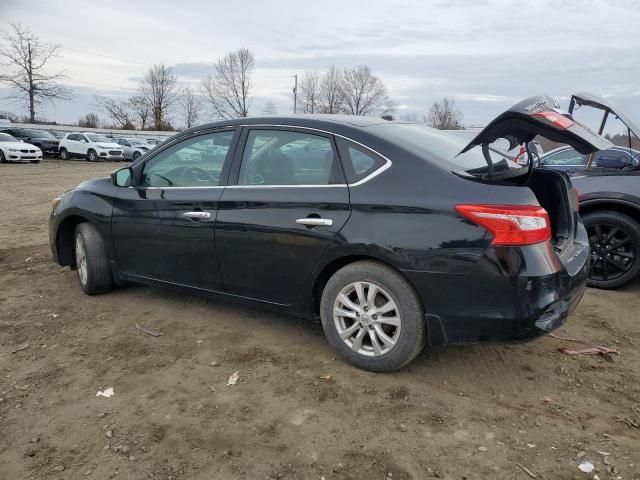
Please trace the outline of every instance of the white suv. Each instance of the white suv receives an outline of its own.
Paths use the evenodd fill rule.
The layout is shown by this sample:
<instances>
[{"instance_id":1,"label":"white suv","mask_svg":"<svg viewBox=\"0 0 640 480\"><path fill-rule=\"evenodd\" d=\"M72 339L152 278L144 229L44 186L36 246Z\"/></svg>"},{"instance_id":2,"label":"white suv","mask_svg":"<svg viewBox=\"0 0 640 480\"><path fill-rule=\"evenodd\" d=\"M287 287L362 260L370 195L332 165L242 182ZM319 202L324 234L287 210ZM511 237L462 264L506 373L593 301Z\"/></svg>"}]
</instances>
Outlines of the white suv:
<instances>
[{"instance_id":1,"label":"white suv","mask_svg":"<svg viewBox=\"0 0 640 480\"><path fill-rule=\"evenodd\" d=\"M118 144L100 134L88 132L82 133L68 133L60 140L59 147L60 159L66 160L72 157L83 157L93 162L103 160L113 160L115 161L124 160L123 151L122 147Z\"/></svg>"}]
</instances>

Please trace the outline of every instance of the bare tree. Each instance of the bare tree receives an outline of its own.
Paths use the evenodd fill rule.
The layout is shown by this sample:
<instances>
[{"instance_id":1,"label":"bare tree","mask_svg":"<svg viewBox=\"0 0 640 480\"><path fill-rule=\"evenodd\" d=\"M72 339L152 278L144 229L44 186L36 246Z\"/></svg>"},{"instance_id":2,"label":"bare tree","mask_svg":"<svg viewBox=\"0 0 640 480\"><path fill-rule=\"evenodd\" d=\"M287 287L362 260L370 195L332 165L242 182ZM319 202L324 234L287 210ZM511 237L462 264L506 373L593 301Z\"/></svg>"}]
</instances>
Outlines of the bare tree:
<instances>
[{"instance_id":1,"label":"bare tree","mask_svg":"<svg viewBox=\"0 0 640 480\"><path fill-rule=\"evenodd\" d=\"M327 72L321 78L319 89L319 93L318 112L329 114L333 114L342 113L343 95L341 86L342 80L342 74L332 65Z\"/></svg>"},{"instance_id":2,"label":"bare tree","mask_svg":"<svg viewBox=\"0 0 640 480\"><path fill-rule=\"evenodd\" d=\"M384 84L378 77L374 76L368 66L364 65L360 65L353 68L348 68L344 70L341 84L342 88L343 102L343 107L346 113L356 115L380 115L394 111L396 107L388 95L387 90Z\"/></svg>"},{"instance_id":3,"label":"bare tree","mask_svg":"<svg viewBox=\"0 0 640 480\"><path fill-rule=\"evenodd\" d=\"M130 111L132 116L136 119L139 125L141 130L143 130L147 127L147 123L150 119L152 112L152 108L146 98L140 95L135 95L128 98L127 106Z\"/></svg>"},{"instance_id":4,"label":"bare tree","mask_svg":"<svg viewBox=\"0 0 640 480\"><path fill-rule=\"evenodd\" d=\"M139 88L139 94L150 106L155 130L162 130L169 129L168 117L170 112L177 100L178 96L176 86L177 78L172 69L162 64L158 64L148 69L144 76Z\"/></svg>"},{"instance_id":5,"label":"bare tree","mask_svg":"<svg viewBox=\"0 0 640 480\"><path fill-rule=\"evenodd\" d=\"M16 114L12 112L8 111L0 111L0 119L6 119L14 123L18 122L19 118L20 117Z\"/></svg>"},{"instance_id":6,"label":"bare tree","mask_svg":"<svg viewBox=\"0 0 640 480\"><path fill-rule=\"evenodd\" d=\"M463 115L461 111L457 106L454 100L446 97L442 101L438 102L439 101L434 102L429 112L426 123L431 127L444 130L448 130L463 129Z\"/></svg>"},{"instance_id":7,"label":"bare tree","mask_svg":"<svg viewBox=\"0 0 640 480\"><path fill-rule=\"evenodd\" d=\"M0 47L0 66L8 69L0 74L0 82L7 84L16 92L7 97L17 101L26 101L28 105L30 122L34 123L36 119L36 107L46 101L71 100L71 92L58 82L64 78L63 72L47 74L46 69L47 63L58 54L59 45L50 44L40 41L39 37L20 24L9 23L9 31L4 34L3 43Z\"/></svg>"},{"instance_id":8,"label":"bare tree","mask_svg":"<svg viewBox=\"0 0 640 480\"><path fill-rule=\"evenodd\" d=\"M98 128L100 121L98 115L94 112L89 112L84 116L79 119L78 124L79 127L90 128Z\"/></svg>"},{"instance_id":9,"label":"bare tree","mask_svg":"<svg viewBox=\"0 0 640 480\"><path fill-rule=\"evenodd\" d=\"M271 100L267 100L264 104L262 112L263 115L275 115L277 112L275 103Z\"/></svg>"},{"instance_id":10,"label":"bare tree","mask_svg":"<svg viewBox=\"0 0 640 480\"><path fill-rule=\"evenodd\" d=\"M105 113L115 124L118 128L125 129L134 128L129 107L129 100L122 100L114 99L109 97L94 95L94 100L95 106Z\"/></svg>"},{"instance_id":11,"label":"bare tree","mask_svg":"<svg viewBox=\"0 0 640 480\"><path fill-rule=\"evenodd\" d=\"M304 113L318 113L320 100L320 90L322 75L315 71L306 71L301 80L298 89L298 98Z\"/></svg>"},{"instance_id":12,"label":"bare tree","mask_svg":"<svg viewBox=\"0 0 640 480\"><path fill-rule=\"evenodd\" d=\"M189 85L188 85L182 89L180 96L180 102L179 100L182 115L186 128L190 128L195 125L200 113L201 103L200 97L195 94Z\"/></svg>"},{"instance_id":13,"label":"bare tree","mask_svg":"<svg viewBox=\"0 0 640 480\"><path fill-rule=\"evenodd\" d=\"M250 50L244 48L228 53L217 61L214 75L210 75L202 81L202 93L210 104L215 115L220 118L227 119L243 117L247 117L249 112L251 81L254 65L254 55Z\"/></svg>"}]
</instances>

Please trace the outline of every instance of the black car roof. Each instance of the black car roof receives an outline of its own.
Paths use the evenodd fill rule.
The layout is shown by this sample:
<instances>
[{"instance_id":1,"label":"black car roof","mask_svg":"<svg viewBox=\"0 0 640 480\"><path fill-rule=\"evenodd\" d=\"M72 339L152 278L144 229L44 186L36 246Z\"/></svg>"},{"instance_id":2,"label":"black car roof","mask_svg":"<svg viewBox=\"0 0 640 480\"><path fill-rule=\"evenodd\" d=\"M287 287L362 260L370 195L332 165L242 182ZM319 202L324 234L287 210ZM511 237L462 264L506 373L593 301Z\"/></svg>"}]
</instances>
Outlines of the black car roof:
<instances>
[{"instance_id":1,"label":"black car roof","mask_svg":"<svg viewBox=\"0 0 640 480\"><path fill-rule=\"evenodd\" d=\"M340 126L363 127L380 124L384 124L390 122L379 117L329 114L298 114L282 116L278 115L273 116L249 117L218 121L206 124L200 125L184 131L187 132L223 126L252 125L266 124L271 125L282 125L321 128L331 128L331 126ZM394 122L397 123L405 123L403 122Z\"/></svg>"}]
</instances>

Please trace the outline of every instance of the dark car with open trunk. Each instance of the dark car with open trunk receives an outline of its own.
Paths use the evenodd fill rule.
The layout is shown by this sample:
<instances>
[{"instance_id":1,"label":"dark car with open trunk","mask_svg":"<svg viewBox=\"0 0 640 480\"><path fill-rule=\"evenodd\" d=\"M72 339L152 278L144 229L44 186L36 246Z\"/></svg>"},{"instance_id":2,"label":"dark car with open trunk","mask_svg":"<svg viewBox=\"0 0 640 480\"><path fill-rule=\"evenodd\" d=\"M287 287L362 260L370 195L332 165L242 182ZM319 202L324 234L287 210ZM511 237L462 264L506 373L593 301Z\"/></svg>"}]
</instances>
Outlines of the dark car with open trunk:
<instances>
[{"instance_id":1,"label":"dark car with open trunk","mask_svg":"<svg viewBox=\"0 0 640 480\"><path fill-rule=\"evenodd\" d=\"M522 340L539 336L560 326L579 301L585 289L589 249L586 233L578 214L576 195L565 173L522 166L491 152L489 145L500 137L524 145L539 134L568 143L584 153L609 147L607 141L563 115L550 97L534 97L518 104L492 122L468 146L449 134L421 126L367 117L320 115L239 119L208 124L184 131L108 178L89 181L55 199L50 221L51 248L56 261L77 270L82 289L89 294L103 293L128 282L138 282L247 303L320 320L329 343L353 365L375 371L393 371L411 361L424 346L495 340Z\"/></svg>"}]
</instances>

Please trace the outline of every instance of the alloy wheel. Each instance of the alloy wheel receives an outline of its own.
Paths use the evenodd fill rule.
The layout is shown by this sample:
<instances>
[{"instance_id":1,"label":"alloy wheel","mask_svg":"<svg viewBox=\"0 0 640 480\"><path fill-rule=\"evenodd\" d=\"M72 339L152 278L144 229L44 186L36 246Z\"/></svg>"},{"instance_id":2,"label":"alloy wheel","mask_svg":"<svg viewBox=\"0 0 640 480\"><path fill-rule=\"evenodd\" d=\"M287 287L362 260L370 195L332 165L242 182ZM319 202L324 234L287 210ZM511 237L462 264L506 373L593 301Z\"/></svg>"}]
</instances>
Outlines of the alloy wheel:
<instances>
[{"instance_id":1,"label":"alloy wheel","mask_svg":"<svg viewBox=\"0 0 640 480\"><path fill-rule=\"evenodd\" d=\"M632 267L636 259L637 248L628 232L617 226L606 224L594 224L587 227L591 252L590 259L590 276L592 280L609 281L614 280L626 274Z\"/></svg>"},{"instance_id":2,"label":"alloy wheel","mask_svg":"<svg viewBox=\"0 0 640 480\"><path fill-rule=\"evenodd\" d=\"M386 354L395 347L400 335L402 322L399 309L390 294L378 285L370 282L354 282L343 288L337 296L334 302L333 317L338 334L348 347L359 354L366 356L378 356Z\"/></svg>"},{"instance_id":3,"label":"alloy wheel","mask_svg":"<svg viewBox=\"0 0 640 480\"><path fill-rule=\"evenodd\" d=\"M84 242L81 235L77 234L76 237L75 247L76 265L80 281L85 286L87 282L87 266L86 251L84 246Z\"/></svg>"}]
</instances>

